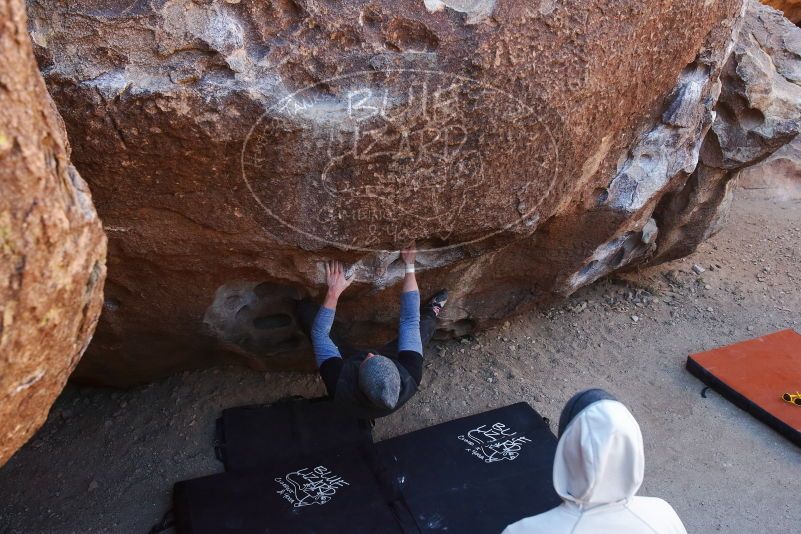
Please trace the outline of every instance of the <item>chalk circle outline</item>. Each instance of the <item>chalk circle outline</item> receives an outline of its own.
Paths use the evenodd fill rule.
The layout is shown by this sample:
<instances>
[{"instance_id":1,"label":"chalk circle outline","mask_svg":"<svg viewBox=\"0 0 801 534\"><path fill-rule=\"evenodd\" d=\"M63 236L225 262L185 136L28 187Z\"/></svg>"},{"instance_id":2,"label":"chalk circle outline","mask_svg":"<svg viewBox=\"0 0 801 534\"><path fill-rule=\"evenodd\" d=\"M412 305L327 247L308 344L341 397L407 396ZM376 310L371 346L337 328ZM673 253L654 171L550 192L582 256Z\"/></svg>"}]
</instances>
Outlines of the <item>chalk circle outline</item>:
<instances>
[{"instance_id":1,"label":"chalk circle outline","mask_svg":"<svg viewBox=\"0 0 801 534\"><path fill-rule=\"evenodd\" d=\"M255 121L245 137L240 154L240 164L241 176L252 197L269 216L280 224L296 233L315 241L342 250L372 253L388 253L396 250L365 247L327 239L308 232L284 220L268 207L254 190L245 170L245 162L248 144L257 128L263 121L273 119L278 111L288 102L303 93L321 85L330 82L362 76L375 76L387 73L403 73L408 72L417 74L434 75L476 85L481 88L504 96L514 101L536 120L550 140L554 158L554 168L550 183L536 205L514 220L482 236L460 242L432 248L417 248L418 253L439 252L460 248L486 240L505 232L533 216L542 203L550 194L555 186L560 167L559 148L551 131L536 114L534 109L520 99L499 88L462 75L427 69L382 69L377 71L362 70L327 78L306 86L283 97L273 104ZM553 110L557 117L561 118L557 111ZM280 241L286 240L275 237Z\"/></svg>"}]
</instances>

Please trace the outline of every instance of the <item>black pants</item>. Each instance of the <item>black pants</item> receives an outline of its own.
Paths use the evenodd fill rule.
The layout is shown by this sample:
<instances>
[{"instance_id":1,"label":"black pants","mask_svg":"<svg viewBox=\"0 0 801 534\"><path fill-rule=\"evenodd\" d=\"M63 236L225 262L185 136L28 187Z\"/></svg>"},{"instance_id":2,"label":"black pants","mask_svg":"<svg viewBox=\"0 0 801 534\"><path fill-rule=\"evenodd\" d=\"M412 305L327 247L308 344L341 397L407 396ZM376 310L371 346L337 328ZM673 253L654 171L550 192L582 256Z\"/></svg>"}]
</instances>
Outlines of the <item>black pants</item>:
<instances>
[{"instance_id":1,"label":"black pants","mask_svg":"<svg viewBox=\"0 0 801 534\"><path fill-rule=\"evenodd\" d=\"M343 358L347 358L367 352L378 354L394 359L398 356L398 337L375 350L369 349L358 349L344 339L339 330L335 321L329 337L338 348ZM300 301L298 305L298 320L303 331L309 339L312 326L320 306L311 299L307 298ZM420 331L422 346L426 346L434 335L437 325L437 317L429 307L423 306L421 311L420 324Z\"/></svg>"}]
</instances>

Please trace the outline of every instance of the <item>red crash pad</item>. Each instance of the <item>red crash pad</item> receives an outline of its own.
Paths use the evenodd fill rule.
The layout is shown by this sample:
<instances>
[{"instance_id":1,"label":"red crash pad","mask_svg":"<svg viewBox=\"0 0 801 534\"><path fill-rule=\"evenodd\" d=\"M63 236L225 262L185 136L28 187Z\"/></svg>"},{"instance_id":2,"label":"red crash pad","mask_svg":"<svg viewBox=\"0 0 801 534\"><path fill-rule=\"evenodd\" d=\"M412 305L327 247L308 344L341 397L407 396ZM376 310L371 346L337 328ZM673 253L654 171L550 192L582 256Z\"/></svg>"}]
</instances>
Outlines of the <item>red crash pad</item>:
<instances>
[{"instance_id":1,"label":"red crash pad","mask_svg":"<svg viewBox=\"0 0 801 534\"><path fill-rule=\"evenodd\" d=\"M801 334L788 329L761 337L689 356L686 367L693 374L735 404L769 425L801 447L801 406L792 405L780 399L783 393L801 393Z\"/></svg>"}]
</instances>

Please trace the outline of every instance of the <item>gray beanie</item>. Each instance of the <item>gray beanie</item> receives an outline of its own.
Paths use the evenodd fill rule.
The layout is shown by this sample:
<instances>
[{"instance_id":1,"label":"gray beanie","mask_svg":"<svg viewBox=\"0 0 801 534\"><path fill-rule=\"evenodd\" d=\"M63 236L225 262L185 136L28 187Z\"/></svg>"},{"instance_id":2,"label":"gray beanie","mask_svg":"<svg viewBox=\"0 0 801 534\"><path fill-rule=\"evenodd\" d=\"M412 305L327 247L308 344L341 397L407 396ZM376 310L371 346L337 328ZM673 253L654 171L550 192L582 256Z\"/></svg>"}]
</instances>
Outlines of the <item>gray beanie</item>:
<instances>
[{"instance_id":1,"label":"gray beanie","mask_svg":"<svg viewBox=\"0 0 801 534\"><path fill-rule=\"evenodd\" d=\"M618 400L613 395L602 389L595 388L582 391L574 395L566 404L561 414L559 422L558 433L560 438L569 424L578 414L593 403L603 400Z\"/></svg>"},{"instance_id":2,"label":"gray beanie","mask_svg":"<svg viewBox=\"0 0 801 534\"><path fill-rule=\"evenodd\" d=\"M381 355L375 355L360 364L358 378L360 389L374 405L381 408L390 409L395 407L399 399L401 379L396 364L390 359Z\"/></svg>"}]
</instances>

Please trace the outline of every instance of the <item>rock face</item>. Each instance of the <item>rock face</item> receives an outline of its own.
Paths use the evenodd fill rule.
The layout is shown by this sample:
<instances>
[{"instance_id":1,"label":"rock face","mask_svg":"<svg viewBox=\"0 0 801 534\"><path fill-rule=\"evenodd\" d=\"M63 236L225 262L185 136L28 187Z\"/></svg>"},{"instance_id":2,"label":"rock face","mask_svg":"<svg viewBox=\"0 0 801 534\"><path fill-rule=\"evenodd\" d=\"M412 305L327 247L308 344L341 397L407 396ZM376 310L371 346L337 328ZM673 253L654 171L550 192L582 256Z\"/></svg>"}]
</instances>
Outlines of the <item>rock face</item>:
<instances>
[{"instance_id":1,"label":"rock face","mask_svg":"<svg viewBox=\"0 0 801 534\"><path fill-rule=\"evenodd\" d=\"M736 178L737 186L748 195L758 198L801 199L801 137L797 136L794 140L778 150L768 158L759 164L746 168L739 172Z\"/></svg>"},{"instance_id":2,"label":"rock face","mask_svg":"<svg viewBox=\"0 0 801 534\"><path fill-rule=\"evenodd\" d=\"M568 293L608 273L658 258L665 227L674 235L673 221L659 219L671 194L682 191L695 170L703 140L713 123L723 73L747 7L739 0L667 0L662 2L489 0L478 2L389 0L312 2L307 0L130 2L115 0L30 0L31 32L39 61L74 144L74 161L91 185L111 242L105 311L96 338L74 375L80 379L121 386L190 367L237 362L260 368L312 368L308 343L297 328L294 310L298 298L322 292L322 260L333 257L352 264L356 279L338 313L346 333L359 343L388 338L395 328L401 266L395 249L414 238L422 249L419 276L424 293L449 286L452 297L442 317L441 335L461 335ZM696 246L700 235L685 233L683 245Z\"/></svg>"},{"instance_id":3,"label":"rock face","mask_svg":"<svg viewBox=\"0 0 801 534\"><path fill-rule=\"evenodd\" d=\"M92 337L102 305L102 289L105 276L106 240L85 183L69 162L69 148L63 124L47 92L36 65L26 27L25 6L20 0L0 0L0 466L41 426L54 399L60 392Z\"/></svg>"},{"instance_id":4,"label":"rock face","mask_svg":"<svg viewBox=\"0 0 801 534\"><path fill-rule=\"evenodd\" d=\"M764 3L773 7L778 10L782 11L787 18L794 23L798 23L801 22L801 0L764 0Z\"/></svg>"},{"instance_id":5,"label":"rock face","mask_svg":"<svg viewBox=\"0 0 801 534\"><path fill-rule=\"evenodd\" d=\"M715 107L716 115L713 124L701 147L699 164L682 189L665 194L654 215L664 223L653 261L663 261L677 258L693 252L698 244L719 230L725 223L739 171L759 163L792 140L801 128L801 31L775 10L753 1L749 6L742 29L721 75L722 91Z\"/></svg>"}]
</instances>

